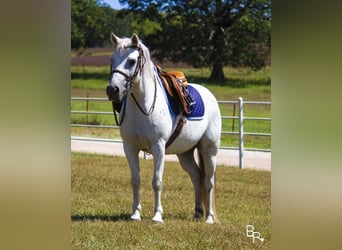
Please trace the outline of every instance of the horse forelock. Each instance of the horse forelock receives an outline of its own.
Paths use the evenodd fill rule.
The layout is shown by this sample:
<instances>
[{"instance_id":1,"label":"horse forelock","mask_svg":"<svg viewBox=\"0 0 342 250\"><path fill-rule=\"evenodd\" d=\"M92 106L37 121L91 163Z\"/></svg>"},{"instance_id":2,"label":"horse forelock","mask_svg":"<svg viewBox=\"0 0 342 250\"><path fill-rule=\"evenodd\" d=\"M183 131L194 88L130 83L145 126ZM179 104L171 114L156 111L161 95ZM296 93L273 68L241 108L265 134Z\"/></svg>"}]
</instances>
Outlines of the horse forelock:
<instances>
[{"instance_id":1,"label":"horse forelock","mask_svg":"<svg viewBox=\"0 0 342 250\"><path fill-rule=\"evenodd\" d=\"M115 50L118 51L123 51L130 47L131 47L132 44L130 39L126 37L124 38L122 38L118 44L116 46Z\"/></svg>"},{"instance_id":2,"label":"horse forelock","mask_svg":"<svg viewBox=\"0 0 342 250\"><path fill-rule=\"evenodd\" d=\"M121 38L115 46L115 50L117 51L121 51L131 48L136 47L132 45L132 40L130 38L124 37L122 38ZM139 39L139 44L142 43Z\"/></svg>"},{"instance_id":3,"label":"horse forelock","mask_svg":"<svg viewBox=\"0 0 342 250\"><path fill-rule=\"evenodd\" d=\"M150 53L148 48L143 44L141 40L139 40L139 42L138 46L133 46L130 38L122 38L120 42L120 43L117 44L115 48L115 52L124 52L128 50L133 48L137 48L140 47L143 51L143 53L146 59L150 60Z\"/></svg>"}]
</instances>

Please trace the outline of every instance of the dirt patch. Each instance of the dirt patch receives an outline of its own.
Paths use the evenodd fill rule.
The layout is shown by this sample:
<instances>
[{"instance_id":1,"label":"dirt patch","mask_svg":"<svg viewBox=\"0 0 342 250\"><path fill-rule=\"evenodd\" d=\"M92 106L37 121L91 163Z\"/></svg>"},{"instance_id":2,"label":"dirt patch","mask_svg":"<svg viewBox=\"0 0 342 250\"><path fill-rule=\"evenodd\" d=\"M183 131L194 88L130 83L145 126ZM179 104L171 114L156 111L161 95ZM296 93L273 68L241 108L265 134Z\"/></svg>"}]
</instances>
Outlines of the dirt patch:
<instances>
[{"instance_id":1,"label":"dirt patch","mask_svg":"<svg viewBox=\"0 0 342 250\"><path fill-rule=\"evenodd\" d=\"M77 52L74 50L72 50L71 63L72 66L109 66L110 64L110 60L111 54L108 54L113 51L113 48L109 47L111 48L90 48L86 49L81 53L84 55L77 56ZM174 63L169 61L165 61L161 62L153 58L152 59L154 63L159 65L163 68L192 68L192 67L185 63Z\"/></svg>"},{"instance_id":2,"label":"dirt patch","mask_svg":"<svg viewBox=\"0 0 342 250\"><path fill-rule=\"evenodd\" d=\"M71 60L71 65L74 66L109 66L110 64L110 55L97 55L95 56L86 56L72 57Z\"/></svg>"},{"instance_id":3,"label":"dirt patch","mask_svg":"<svg viewBox=\"0 0 342 250\"><path fill-rule=\"evenodd\" d=\"M71 151L76 152L99 154L112 155L125 156L123 149L122 143L109 142L111 141L108 138L108 142L105 142L77 139L73 138L75 139L71 139ZM253 169L256 170L271 171L271 152L265 152L245 151L244 156L245 168ZM220 149L217 156L217 164L221 165L239 167L239 154L238 150L232 150ZM165 161L178 161L177 157L174 155L166 155ZM139 155L141 159L145 157L149 158L153 158L151 154L147 156L141 151Z\"/></svg>"}]
</instances>

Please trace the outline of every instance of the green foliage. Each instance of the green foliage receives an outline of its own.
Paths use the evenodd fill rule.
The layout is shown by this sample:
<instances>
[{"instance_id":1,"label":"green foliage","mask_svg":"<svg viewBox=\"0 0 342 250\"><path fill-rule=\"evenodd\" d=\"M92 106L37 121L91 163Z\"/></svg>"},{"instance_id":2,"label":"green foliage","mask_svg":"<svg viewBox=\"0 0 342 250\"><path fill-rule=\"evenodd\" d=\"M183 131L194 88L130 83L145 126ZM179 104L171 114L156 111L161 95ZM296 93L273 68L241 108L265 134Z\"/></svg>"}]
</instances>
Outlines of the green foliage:
<instances>
[{"instance_id":1,"label":"green foliage","mask_svg":"<svg viewBox=\"0 0 342 250\"><path fill-rule=\"evenodd\" d=\"M102 46L110 43L110 33L115 30L120 35L132 32L130 24L132 20L132 15L126 15L121 18L118 15L118 11L112 9L102 1L90 0L71 0L71 47L76 48Z\"/></svg>"},{"instance_id":2,"label":"green foliage","mask_svg":"<svg viewBox=\"0 0 342 250\"><path fill-rule=\"evenodd\" d=\"M247 1L243 0L233 1L202 1L198 0L190 1L171 0L167 1L158 0L154 1L136 0L120 0L120 2L128 4L129 10L134 12L136 18L140 20L151 20L152 23L158 23L162 29L156 29L151 33L151 29L140 34L147 44L155 53L154 55L160 60L170 60L174 62L185 62L195 67L213 67L211 78L220 82L224 81L223 70L223 65L244 66L248 66L257 69L262 68L265 64L266 55L270 52L271 13L270 0L261 0Z\"/></svg>"},{"instance_id":3,"label":"green foliage","mask_svg":"<svg viewBox=\"0 0 342 250\"><path fill-rule=\"evenodd\" d=\"M270 52L271 11L270 0L207 1L195 0L191 1L173 0L166 1L160 0L153 1L139 0L120 0L122 4L127 4L128 8L118 12L112 9L102 1L90 0L71 0L72 9L71 18L71 44L72 48L103 46L110 43L109 35L113 31L120 36L130 36L133 31L138 33L148 47L152 50L155 57L160 61L167 60L175 62L184 62L195 67L212 67L210 78L218 82L224 82L225 78L223 70L224 65L241 66L246 66L259 69L265 66L266 57Z\"/></svg>"},{"instance_id":4,"label":"green foliage","mask_svg":"<svg viewBox=\"0 0 342 250\"><path fill-rule=\"evenodd\" d=\"M143 34L147 36L150 35L154 34L161 31L161 29L160 24L154 21L152 21L148 19L140 20L137 19L132 22L132 26L134 30L135 33L139 34Z\"/></svg>"},{"instance_id":5,"label":"green foliage","mask_svg":"<svg viewBox=\"0 0 342 250\"><path fill-rule=\"evenodd\" d=\"M177 162L166 162L163 181L163 190L162 199L164 211L164 225L157 225L152 223L154 201L151 183L153 172L153 164L151 160L140 160L142 216L142 221L137 223L130 221L132 196L129 167L125 158L109 156L78 154L72 154L71 183L71 249L78 249L271 249L271 172L243 170L235 168L218 166L216 174L216 205L220 223L212 225L206 225L203 220L195 223L192 219L194 204L193 188L189 176L182 170ZM246 238L246 224L252 224L265 240L264 242L257 241L253 244L251 238Z\"/></svg>"}]
</instances>

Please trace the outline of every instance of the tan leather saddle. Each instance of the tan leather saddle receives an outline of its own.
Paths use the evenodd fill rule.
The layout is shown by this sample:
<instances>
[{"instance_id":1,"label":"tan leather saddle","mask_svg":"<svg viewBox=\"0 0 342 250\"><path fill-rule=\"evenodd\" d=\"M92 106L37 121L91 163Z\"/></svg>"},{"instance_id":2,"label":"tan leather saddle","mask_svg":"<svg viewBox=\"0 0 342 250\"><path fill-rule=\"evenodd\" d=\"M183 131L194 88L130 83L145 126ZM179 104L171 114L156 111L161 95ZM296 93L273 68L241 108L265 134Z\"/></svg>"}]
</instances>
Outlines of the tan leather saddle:
<instances>
[{"instance_id":1,"label":"tan leather saddle","mask_svg":"<svg viewBox=\"0 0 342 250\"><path fill-rule=\"evenodd\" d=\"M169 95L176 99L178 102L180 106L180 113L190 114L192 110L192 106L194 105L194 102L188 91L188 83L186 78L183 72L179 71L174 71L166 72L162 70L160 66L157 65L157 71Z\"/></svg>"}]
</instances>

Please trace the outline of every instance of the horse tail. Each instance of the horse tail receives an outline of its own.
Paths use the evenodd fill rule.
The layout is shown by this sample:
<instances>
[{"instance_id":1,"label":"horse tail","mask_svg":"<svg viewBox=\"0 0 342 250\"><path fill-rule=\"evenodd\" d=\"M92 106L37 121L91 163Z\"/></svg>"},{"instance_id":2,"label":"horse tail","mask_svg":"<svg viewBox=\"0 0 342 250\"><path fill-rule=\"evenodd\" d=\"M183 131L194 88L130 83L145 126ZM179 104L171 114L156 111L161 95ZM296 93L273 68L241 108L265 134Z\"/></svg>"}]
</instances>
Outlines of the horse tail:
<instances>
[{"instance_id":1,"label":"horse tail","mask_svg":"<svg viewBox=\"0 0 342 250\"><path fill-rule=\"evenodd\" d=\"M205 170L203 158L199 150L197 150L198 154L199 165L200 175L201 181L200 179L201 189L201 195L202 203L205 209L205 211L208 211L208 205L207 200L208 202L208 197L205 185ZM213 196L212 204L214 213L214 221L218 223L219 221L217 212L216 207L216 200L215 196L216 196L215 192L216 186L216 173L214 179L215 184L213 190L212 196Z\"/></svg>"}]
</instances>

